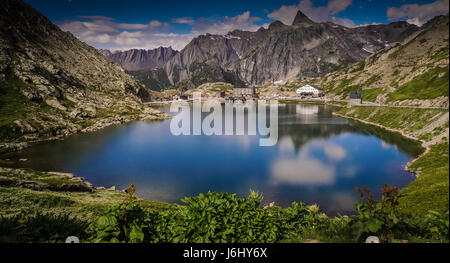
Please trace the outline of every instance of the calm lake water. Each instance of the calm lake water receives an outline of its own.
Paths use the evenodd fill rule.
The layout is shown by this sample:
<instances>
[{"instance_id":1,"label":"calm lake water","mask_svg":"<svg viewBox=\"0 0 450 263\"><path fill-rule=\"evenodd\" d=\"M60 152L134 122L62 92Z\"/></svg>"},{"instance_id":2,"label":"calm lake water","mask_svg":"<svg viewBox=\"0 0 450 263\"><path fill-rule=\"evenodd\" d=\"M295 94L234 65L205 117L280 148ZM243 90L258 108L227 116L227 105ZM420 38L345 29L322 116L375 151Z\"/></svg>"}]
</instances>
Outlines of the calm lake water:
<instances>
[{"instance_id":1,"label":"calm lake water","mask_svg":"<svg viewBox=\"0 0 450 263\"><path fill-rule=\"evenodd\" d=\"M326 214L352 213L354 205L359 199L354 187L366 185L378 196L380 187L385 183L403 188L414 179L414 175L404 171L404 165L420 153L420 148L414 143L394 134L388 134L379 129L361 125L332 115L330 106L289 104L279 107L279 137L277 145L270 147L259 147L259 136L173 136L169 130L170 120L150 123L138 122L110 127L94 133L75 135L64 140L37 144L20 152L1 156L2 160L9 159L13 167L30 167L38 170L71 172L98 186L126 188L130 182L136 183L138 196L149 200L181 203L180 199L186 196L192 196L209 190L219 192L231 192L241 196L248 195L250 188L263 193L265 203L273 202L285 207L294 201L302 201L308 204L317 203ZM25 157L27 161L18 161Z\"/></svg>"}]
</instances>

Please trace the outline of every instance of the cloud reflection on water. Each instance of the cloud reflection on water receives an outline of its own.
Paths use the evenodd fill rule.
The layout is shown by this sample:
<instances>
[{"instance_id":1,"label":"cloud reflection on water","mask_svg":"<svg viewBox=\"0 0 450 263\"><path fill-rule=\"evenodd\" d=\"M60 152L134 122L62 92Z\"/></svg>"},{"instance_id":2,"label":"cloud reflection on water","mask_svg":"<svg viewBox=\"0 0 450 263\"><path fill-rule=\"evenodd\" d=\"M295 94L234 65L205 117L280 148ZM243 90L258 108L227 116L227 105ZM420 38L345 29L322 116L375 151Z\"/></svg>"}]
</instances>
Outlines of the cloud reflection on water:
<instances>
[{"instance_id":1,"label":"cloud reflection on water","mask_svg":"<svg viewBox=\"0 0 450 263\"><path fill-rule=\"evenodd\" d=\"M303 146L297 155L284 156L274 161L271 172L271 178L274 184L281 184L285 183L301 185L330 185L334 184L336 177L336 162L344 159L347 155L347 154L344 148L336 144L322 140L313 140ZM279 149L282 153L295 148L292 141L287 137L283 137L279 144ZM327 157L323 159L317 158L311 155L311 150L319 150Z\"/></svg>"}]
</instances>

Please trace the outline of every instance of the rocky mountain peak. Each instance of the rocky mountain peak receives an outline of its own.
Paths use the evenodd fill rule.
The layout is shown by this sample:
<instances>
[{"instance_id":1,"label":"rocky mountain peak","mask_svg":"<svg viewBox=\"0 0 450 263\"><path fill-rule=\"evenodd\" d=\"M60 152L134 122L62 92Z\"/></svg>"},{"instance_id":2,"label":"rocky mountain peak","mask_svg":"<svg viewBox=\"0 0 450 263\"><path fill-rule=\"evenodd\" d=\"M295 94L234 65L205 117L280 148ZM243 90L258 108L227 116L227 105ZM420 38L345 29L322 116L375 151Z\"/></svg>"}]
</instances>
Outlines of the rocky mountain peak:
<instances>
[{"instance_id":1,"label":"rocky mountain peak","mask_svg":"<svg viewBox=\"0 0 450 263\"><path fill-rule=\"evenodd\" d=\"M274 22L269 25L268 29L271 30L276 30L284 27L287 25L284 25L280 20L279 22L278 20Z\"/></svg>"},{"instance_id":2,"label":"rocky mountain peak","mask_svg":"<svg viewBox=\"0 0 450 263\"><path fill-rule=\"evenodd\" d=\"M306 23L315 23L307 17L304 13L299 10L298 11L295 17L292 25L298 25Z\"/></svg>"}]
</instances>

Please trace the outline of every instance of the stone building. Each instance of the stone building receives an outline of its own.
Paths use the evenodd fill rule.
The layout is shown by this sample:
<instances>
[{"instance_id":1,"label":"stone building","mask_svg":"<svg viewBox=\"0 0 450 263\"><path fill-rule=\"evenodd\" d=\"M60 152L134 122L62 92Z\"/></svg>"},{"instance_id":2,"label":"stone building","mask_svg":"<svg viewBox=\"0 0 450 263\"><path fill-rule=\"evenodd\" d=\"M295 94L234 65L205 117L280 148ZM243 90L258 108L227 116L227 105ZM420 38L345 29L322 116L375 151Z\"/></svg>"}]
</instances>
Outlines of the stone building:
<instances>
[{"instance_id":1,"label":"stone building","mask_svg":"<svg viewBox=\"0 0 450 263\"><path fill-rule=\"evenodd\" d=\"M356 90L349 92L349 105L358 105L362 104L362 96L361 91Z\"/></svg>"},{"instance_id":2,"label":"stone building","mask_svg":"<svg viewBox=\"0 0 450 263\"><path fill-rule=\"evenodd\" d=\"M323 90L319 87L315 85L307 84L297 89L296 92L299 96L307 96L320 97L324 96L324 94Z\"/></svg>"},{"instance_id":3,"label":"stone building","mask_svg":"<svg viewBox=\"0 0 450 263\"><path fill-rule=\"evenodd\" d=\"M257 94L254 86L244 87L246 88L240 88L235 86L233 90L233 97L236 98L252 99L258 97L258 94Z\"/></svg>"}]
</instances>

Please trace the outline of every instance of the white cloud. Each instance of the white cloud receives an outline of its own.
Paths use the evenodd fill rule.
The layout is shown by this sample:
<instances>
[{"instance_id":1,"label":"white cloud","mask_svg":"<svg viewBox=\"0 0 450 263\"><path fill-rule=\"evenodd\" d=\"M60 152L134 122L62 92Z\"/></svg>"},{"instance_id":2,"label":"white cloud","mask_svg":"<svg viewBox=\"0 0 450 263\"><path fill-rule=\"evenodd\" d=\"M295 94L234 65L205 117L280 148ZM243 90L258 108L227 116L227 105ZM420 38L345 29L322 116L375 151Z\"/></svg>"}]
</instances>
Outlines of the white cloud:
<instances>
[{"instance_id":1,"label":"white cloud","mask_svg":"<svg viewBox=\"0 0 450 263\"><path fill-rule=\"evenodd\" d=\"M345 18L341 18L332 16L346 9L352 2L351 0L330 0L327 6L321 6L315 7L311 0L301 0L298 5L283 6L279 9L274 11L268 15L268 17L282 22L287 25L291 25L296 15L298 10L300 10L312 20L318 22L324 22L328 21L348 27L355 27L356 25L352 20Z\"/></svg>"},{"instance_id":2,"label":"white cloud","mask_svg":"<svg viewBox=\"0 0 450 263\"><path fill-rule=\"evenodd\" d=\"M278 143L278 148L281 154L282 153L289 153L287 154L295 153L295 146L290 136L285 136L281 138Z\"/></svg>"},{"instance_id":3,"label":"white cloud","mask_svg":"<svg viewBox=\"0 0 450 263\"><path fill-rule=\"evenodd\" d=\"M255 31L261 27L254 23L262 19L251 16L249 11L247 11L233 17L226 16L216 21L205 19L200 19L196 21L188 17L171 19L171 23L181 24L188 24L192 26L192 30L187 33L174 33L170 32L171 24L162 21L152 20L147 24L117 23L113 18L102 16L79 16L81 21L68 21L60 25L61 29L65 31L69 31L81 40L97 48L107 48L113 51L117 50L138 49L151 49L163 46L170 46L179 51L195 37L201 34L209 33L214 34L225 34L236 29Z\"/></svg>"},{"instance_id":4,"label":"white cloud","mask_svg":"<svg viewBox=\"0 0 450 263\"><path fill-rule=\"evenodd\" d=\"M276 183L302 184L313 185L317 184L324 185L330 185L334 183L335 179L335 172L334 167L329 165L325 164L319 160L313 159L306 156L301 155L298 159L282 159L278 160L273 164L272 169L272 180Z\"/></svg>"},{"instance_id":5,"label":"white cloud","mask_svg":"<svg viewBox=\"0 0 450 263\"><path fill-rule=\"evenodd\" d=\"M145 29L150 25L140 24L130 24L124 23L121 23L117 24L118 28L125 29L131 29L129 30L138 29Z\"/></svg>"},{"instance_id":6,"label":"white cloud","mask_svg":"<svg viewBox=\"0 0 450 263\"><path fill-rule=\"evenodd\" d=\"M352 0L330 0L328 3L328 9L332 15L336 14L347 9L348 6L352 4Z\"/></svg>"},{"instance_id":7,"label":"white cloud","mask_svg":"<svg viewBox=\"0 0 450 263\"><path fill-rule=\"evenodd\" d=\"M114 43L120 46L136 46L142 44L141 41L141 39L143 35L142 31L135 32L131 32L125 31L117 35L114 40Z\"/></svg>"},{"instance_id":8,"label":"white cloud","mask_svg":"<svg viewBox=\"0 0 450 263\"><path fill-rule=\"evenodd\" d=\"M172 20L173 23L184 24L194 24L195 21L192 18L188 17L184 17L182 18L177 18Z\"/></svg>"},{"instance_id":9,"label":"white cloud","mask_svg":"<svg viewBox=\"0 0 450 263\"><path fill-rule=\"evenodd\" d=\"M256 25L255 22L262 20L258 17L251 17L249 10L243 13L236 16L232 17L225 16L221 21L213 22L203 19L197 22L194 26L194 32L201 34L207 33L214 34L225 34L236 29L252 31L258 30L261 26Z\"/></svg>"},{"instance_id":10,"label":"white cloud","mask_svg":"<svg viewBox=\"0 0 450 263\"><path fill-rule=\"evenodd\" d=\"M435 0L437 1L427 4L421 4L423 5L415 4L406 4L399 7L392 7L388 8L387 12L387 16L389 20L405 19L406 18L408 23L414 24L420 26L421 26L430 19L438 15L445 14L449 12L449 0Z\"/></svg>"},{"instance_id":11,"label":"white cloud","mask_svg":"<svg viewBox=\"0 0 450 263\"><path fill-rule=\"evenodd\" d=\"M336 172L334 167L335 163L344 159L347 155L346 151L340 146L324 140L314 140L302 146L299 153L295 158L283 157L275 161L272 166L271 180L272 179L274 183L285 183L307 185L330 185L335 182ZM279 148L282 152L290 152L294 144L286 137L280 141ZM322 160L311 157L309 153L312 150L321 150L327 158L327 159Z\"/></svg>"},{"instance_id":12,"label":"white cloud","mask_svg":"<svg viewBox=\"0 0 450 263\"><path fill-rule=\"evenodd\" d=\"M323 145L323 147L324 153L327 157L328 158L333 161L339 161L345 158L347 155L346 151L341 147L337 145L329 143Z\"/></svg>"}]
</instances>

